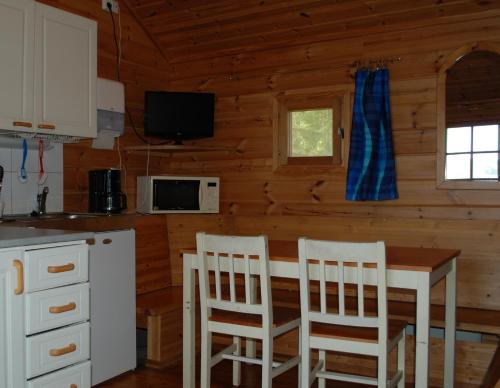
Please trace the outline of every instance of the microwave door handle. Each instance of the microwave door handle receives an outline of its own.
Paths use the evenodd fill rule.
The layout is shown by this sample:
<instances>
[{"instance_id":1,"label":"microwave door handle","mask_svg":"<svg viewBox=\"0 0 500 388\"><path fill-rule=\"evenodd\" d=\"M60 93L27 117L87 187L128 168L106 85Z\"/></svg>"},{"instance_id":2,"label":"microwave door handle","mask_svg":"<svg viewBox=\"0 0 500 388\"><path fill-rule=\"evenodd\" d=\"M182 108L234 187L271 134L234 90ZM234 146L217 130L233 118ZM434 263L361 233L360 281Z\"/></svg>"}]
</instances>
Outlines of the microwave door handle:
<instances>
[{"instance_id":1,"label":"microwave door handle","mask_svg":"<svg viewBox=\"0 0 500 388\"><path fill-rule=\"evenodd\" d=\"M146 194L149 195L149 199L150 209L147 209L152 212L154 210L155 206L154 200L155 196L158 200L157 189L157 185L154 184L154 179L151 179L151 183L149 193Z\"/></svg>"},{"instance_id":2,"label":"microwave door handle","mask_svg":"<svg viewBox=\"0 0 500 388\"><path fill-rule=\"evenodd\" d=\"M203 192L203 186L200 181L199 197L199 210L203 209L202 208Z\"/></svg>"}]
</instances>

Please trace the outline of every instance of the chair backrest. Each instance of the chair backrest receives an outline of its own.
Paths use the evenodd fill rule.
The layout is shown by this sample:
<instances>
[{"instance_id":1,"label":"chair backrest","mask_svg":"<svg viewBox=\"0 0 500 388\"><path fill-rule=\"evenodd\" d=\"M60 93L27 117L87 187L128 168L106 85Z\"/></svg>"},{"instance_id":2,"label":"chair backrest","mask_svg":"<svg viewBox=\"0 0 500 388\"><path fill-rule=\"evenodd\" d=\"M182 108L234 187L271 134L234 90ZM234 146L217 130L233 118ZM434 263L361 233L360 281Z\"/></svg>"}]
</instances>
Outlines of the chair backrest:
<instances>
[{"instance_id":1,"label":"chair backrest","mask_svg":"<svg viewBox=\"0 0 500 388\"><path fill-rule=\"evenodd\" d=\"M196 235L199 266L200 303L202 319L210 317L212 308L241 313L262 315L262 324L264 328L269 327L273 321L271 287L269 267L268 241L266 236L234 236L212 235L200 232ZM260 281L260 303L252 293L252 274L258 274ZM244 284L244 298L237 298L237 290L236 277L237 273L244 275L241 280ZM227 273L229 284L229 298L223 298L223 282L221 277ZM215 289L215 293L211 293L212 285ZM209 276L212 271L214 276Z\"/></svg>"},{"instance_id":2,"label":"chair backrest","mask_svg":"<svg viewBox=\"0 0 500 388\"><path fill-rule=\"evenodd\" d=\"M325 241L299 238L299 258L301 309L303 320L307 325L311 322L363 327L379 328L379 342L384 340L387 335L386 259L384 242L364 243ZM378 312L377 316L366 315L364 306L365 286L368 283L377 287L377 300ZM346 284L356 285L357 291L357 314L351 309L350 314L346 314ZM338 287L338 305L334 307L337 312L332 312L327 303L327 283L335 283ZM311 310L310 295L310 289L311 281L319 281L320 306L318 310Z\"/></svg>"}]
</instances>

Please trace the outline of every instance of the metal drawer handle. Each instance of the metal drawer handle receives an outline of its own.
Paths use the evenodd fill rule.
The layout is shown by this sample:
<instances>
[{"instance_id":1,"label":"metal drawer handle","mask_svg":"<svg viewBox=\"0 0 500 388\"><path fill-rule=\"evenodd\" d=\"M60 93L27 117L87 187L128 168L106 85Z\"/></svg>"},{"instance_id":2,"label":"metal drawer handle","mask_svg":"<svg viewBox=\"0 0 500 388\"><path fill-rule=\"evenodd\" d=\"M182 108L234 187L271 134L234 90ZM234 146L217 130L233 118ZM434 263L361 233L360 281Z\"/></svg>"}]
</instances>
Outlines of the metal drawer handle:
<instances>
[{"instance_id":1,"label":"metal drawer handle","mask_svg":"<svg viewBox=\"0 0 500 388\"><path fill-rule=\"evenodd\" d=\"M52 349L49 351L49 355L55 357L61 356L76 351L77 347L76 344L72 343L66 347L57 349Z\"/></svg>"},{"instance_id":2,"label":"metal drawer handle","mask_svg":"<svg viewBox=\"0 0 500 388\"><path fill-rule=\"evenodd\" d=\"M14 127L23 127L32 128L32 123L30 122L18 121L14 121L13 124Z\"/></svg>"},{"instance_id":3,"label":"metal drawer handle","mask_svg":"<svg viewBox=\"0 0 500 388\"><path fill-rule=\"evenodd\" d=\"M75 264L73 263L69 263L69 264L58 266L49 266L46 270L50 273L56 273L67 272L71 271L75 269Z\"/></svg>"},{"instance_id":4,"label":"metal drawer handle","mask_svg":"<svg viewBox=\"0 0 500 388\"><path fill-rule=\"evenodd\" d=\"M52 124L39 124L38 127L39 129L43 129L54 130L56 129L56 126Z\"/></svg>"},{"instance_id":5,"label":"metal drawer handle","mask_svg":"<svg viewBox=\"0 0 500 388\"><path fill-rule=\"evenodd\" d=\"M22 261L18 260L14 260L12 265L16 268L17 272L17 286L14 290L15 295L19 295L23 293L24 289L24 274L23 265Z\"/></svg>"},{"instance_id":6,"label":"metal drawer handle","mask_svg":"<svg viewBox=\"0 0 500 388\"><path fill-rule=\"evenodd\" d=\"M103 240L103 244L110 244L112 243L112 239L107 238Z\"/></svg>"},{"instance_id":7,"label":"metal drawer handle","mask_svg":"<svg viewBox=\"0 0 500 388\"><path fill-rule=\"evenodd\" d=\"M59 314L64 312L71 311L76 309L76 303L73 302L69 303L70 304L59 306L55 306L49 307L49 312L53 314Z\"/></svg>"}]
</instances>

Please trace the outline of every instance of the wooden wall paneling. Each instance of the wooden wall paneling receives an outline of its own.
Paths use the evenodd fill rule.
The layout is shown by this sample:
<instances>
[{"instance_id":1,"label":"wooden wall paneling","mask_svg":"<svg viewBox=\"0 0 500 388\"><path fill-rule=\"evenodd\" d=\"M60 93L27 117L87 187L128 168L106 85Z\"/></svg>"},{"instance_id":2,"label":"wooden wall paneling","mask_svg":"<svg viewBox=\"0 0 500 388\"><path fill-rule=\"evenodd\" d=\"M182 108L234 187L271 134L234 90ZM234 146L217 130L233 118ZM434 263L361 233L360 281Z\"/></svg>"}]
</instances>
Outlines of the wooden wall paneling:
<instances>
[{"instance_id":1,"label":"wooden wall paneling","mask_svg":"<svg viewBox=\"0 0 500 388\"><path fill-rule=\"evenodd\" d=\"M228 55L249 51L264 50L270 48L290 45L290 39L292 35L294 44L308 44L320 41L342 40L354 36L375 35L388 30L397 32L409 29L424 28L429 28L437 24L436 21L438 14L445 25L459 20L484 18L484 13L498 14L496 5L486 4L486 7L478 7L470 1L442 5L430 4L427 10L418 10L418 5L412 4L413 8L407 12L393 12L392 15L383 16L376 14L375 7L364 7L362 18L357 18L357 11L351 10L345 15L337 10L343 6L335 3L335 15L329 18L329 22L322 25L316 23L316 17L307 17L307 12L303 12L302 19L289 14L293 19L291 25L281 31L272 21L266 26L260 27L260 31L252 36L245 36L244 31L240 30L233 42L229 42L223 45L217 40L218 36L214 36L214 42L203 44L193 37L189 46L176 48L174 42L170 42L169 46L172 57L185 62L200 58ZM386 6L395 8L399 5L405 6L408 2L399 2L389 1ZM297 25L296 19L307 22L301 26ZM456 7L453 11L445 8L450 7ZM260 21L267 16L260 16ZM192 50L194 45L198 50ZM327 5L332 3L322 2Z\"/></svg>"},{"instance_id":2,"label":"wooden wall paneling","mask_svg":"<svg viewBox=\"0 0 500 388\"><path fill-rule=\"evenodd\" d=\"M169 251L169 243L167 229L167 221L165 216L161 215L155 216L147 216L137 217L136 224L136 285L137 295L166 287L172 284L171 277L171 267Z\"/></svg>"}]
</instances>

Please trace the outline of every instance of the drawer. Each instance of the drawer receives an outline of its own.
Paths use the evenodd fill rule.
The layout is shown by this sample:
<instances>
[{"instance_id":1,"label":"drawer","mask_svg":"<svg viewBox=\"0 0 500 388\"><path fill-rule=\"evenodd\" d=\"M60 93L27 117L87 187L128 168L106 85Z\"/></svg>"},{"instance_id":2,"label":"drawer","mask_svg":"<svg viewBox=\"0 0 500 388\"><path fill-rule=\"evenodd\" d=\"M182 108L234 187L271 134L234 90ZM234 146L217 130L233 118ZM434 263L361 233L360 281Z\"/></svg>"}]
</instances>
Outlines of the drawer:
<instances>
[{"instance_id":1,"label":"drawer","mask_svg":"<svg viewBox=\"0 0 500 388\"><path fill-rule=\"evenodd\" d=\"M89 361L83 363L72 366L29 381L27 385L28 388L91 388L91 366Z\"/></svg>"},{"instance_id":2,"label":"drawer","mask_svg":"<svg viewBox=\"0 0 500 388\"><path fill-rule=\"evenodd\" d=\"M27 292L40 290L76 283L88 281L88 246L84 244L73 245L28 251L25 254L25 287Z\"/></svg>"},{"instance_id":3,"label":"drawer","mask_svg":"<svg viewBox=\"0 0 500 388\"><path fill-rule=\"evenodd\" d=\"M90 346L89 337L89 322L75 325L52 331L32 336L26 338L26 371L28 379L62 368L75 363L89 359L89 350Z\"/></svg>"},{"instance_id":4,"label":"drawer","mask_svg":"<svg viewBox=\"0 0 500 388\"><path fill-rule=\"evenodd\" d=\"M63 326L79 322L85 321L89 319L89 283L83 283L79 284L26 294L25 304L26 330L26 334L29 335Z\"/></svg>"}]
</instances>

